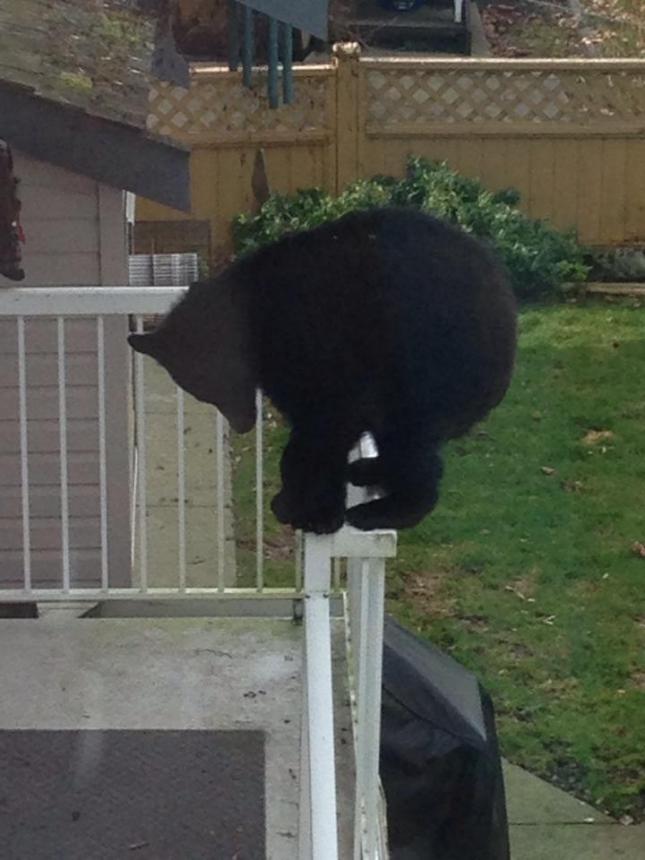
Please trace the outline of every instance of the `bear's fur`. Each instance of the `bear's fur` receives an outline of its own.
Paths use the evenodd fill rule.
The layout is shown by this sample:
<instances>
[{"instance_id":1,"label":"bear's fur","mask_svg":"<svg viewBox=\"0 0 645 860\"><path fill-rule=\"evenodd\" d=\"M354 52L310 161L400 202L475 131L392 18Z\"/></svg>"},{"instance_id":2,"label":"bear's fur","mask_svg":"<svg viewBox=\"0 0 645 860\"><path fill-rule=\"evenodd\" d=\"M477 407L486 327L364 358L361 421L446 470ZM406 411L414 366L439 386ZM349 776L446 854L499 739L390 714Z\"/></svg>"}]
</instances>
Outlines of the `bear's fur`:
<instances>
[{"instance_id":1,"label":"bear's fur","mask_svg":"<svg viewBox=\"0 0 645 860\"><path fill-rule=\"evenodd\" d=\"M217 405L241 433L250 429L255 418L254 391L259 386L289 422L292 431L281 461L282 488L271 505L279 521L316 533L334 532L346 521L362 529L415 526L436 504L441 473L441 443L465 433L502 400L511 379L516 341L515 302L502 267L489 250L465 232L416 210L388 208L355 212L311 230L290 235L240 259L215 279L195 284L154 333L130 336L131 346L156 358L179 384L199 399ZM348 478L355 484L380 486L385 496L345 511L345 485ZM348 453L365 431L376 440L379 457L347 465Z\"/></svg>"}]
</instances>

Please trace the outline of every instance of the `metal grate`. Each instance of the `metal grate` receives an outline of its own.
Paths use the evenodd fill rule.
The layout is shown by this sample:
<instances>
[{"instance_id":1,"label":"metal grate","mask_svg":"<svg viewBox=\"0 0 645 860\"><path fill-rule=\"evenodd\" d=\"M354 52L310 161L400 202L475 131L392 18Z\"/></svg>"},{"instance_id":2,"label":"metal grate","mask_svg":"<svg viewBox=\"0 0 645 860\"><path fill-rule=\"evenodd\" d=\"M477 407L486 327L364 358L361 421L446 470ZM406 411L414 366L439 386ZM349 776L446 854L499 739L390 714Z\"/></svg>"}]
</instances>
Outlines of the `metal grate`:
<instances>
[{"instance_id":1,"label":"metal grate","mask_svg":"<svg viewBox=\"0 0 645 860\"><path fill-rule=\"evenodd\" d=\"M143 254L129 255L129 282L131 286L182 286L197 280L199 273L199 263L197 253L171 253L167 254Z\"/></svg>"}]
</instances>

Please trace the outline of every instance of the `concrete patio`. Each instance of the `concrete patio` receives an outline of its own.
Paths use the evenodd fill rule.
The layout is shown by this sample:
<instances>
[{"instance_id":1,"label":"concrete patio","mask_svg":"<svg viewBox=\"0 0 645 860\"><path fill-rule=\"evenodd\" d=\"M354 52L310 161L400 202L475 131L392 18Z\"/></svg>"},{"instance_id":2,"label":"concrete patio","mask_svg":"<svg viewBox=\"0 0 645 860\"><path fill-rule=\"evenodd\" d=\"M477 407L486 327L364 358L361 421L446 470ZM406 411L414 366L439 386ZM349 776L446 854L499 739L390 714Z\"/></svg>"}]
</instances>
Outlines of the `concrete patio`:
<instances>
[{"instance_id":1,"label":"concrete patio","mask_svg":"<svg viewBox=\"0 0 645 860\"><path fill-rule=\"evenodd\" d=\"M0 730L191 730L262 731L265 736L266 856L268 860L298 860L298 832L303 655L302 628L287 617L140 617L78 618L81 608L70 604L47 607L39 620L0 620L0 652L3 656L1 672ZM352 737L347 689L343 687L344 635L342 620L334 625L336 758L339 798L341 857L351 857L353 792ZM150 610L160 616L164 611L197 613L197 606L187 601L164 610L160 603ZM126 616L133 611L126 603L108 605L107 611ZM215 815L209 826L227 828ZM9 856L6 860L28 860ZM51 857L58 857L54 845Z\"/></svg>"}]
</instances>

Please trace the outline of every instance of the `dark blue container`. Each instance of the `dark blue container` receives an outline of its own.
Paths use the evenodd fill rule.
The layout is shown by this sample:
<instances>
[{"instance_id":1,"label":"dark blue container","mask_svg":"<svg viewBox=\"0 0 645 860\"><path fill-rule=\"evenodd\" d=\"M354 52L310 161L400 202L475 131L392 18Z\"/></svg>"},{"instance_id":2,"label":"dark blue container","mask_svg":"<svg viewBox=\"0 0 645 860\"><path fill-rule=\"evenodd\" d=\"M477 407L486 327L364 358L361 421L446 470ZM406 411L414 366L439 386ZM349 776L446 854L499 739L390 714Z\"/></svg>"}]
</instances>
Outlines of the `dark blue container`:
<instances>
[{"instance_id":1,"label":"dark blue container","mask_svg":"<svg viewBox=\"0 0 645 860\"><path fill-rule=\"evenodd\" d=\"M381 0L381 5L390 11L399 13L412 11L424 4L426 0Z\"/></svg>"}]
</instances>

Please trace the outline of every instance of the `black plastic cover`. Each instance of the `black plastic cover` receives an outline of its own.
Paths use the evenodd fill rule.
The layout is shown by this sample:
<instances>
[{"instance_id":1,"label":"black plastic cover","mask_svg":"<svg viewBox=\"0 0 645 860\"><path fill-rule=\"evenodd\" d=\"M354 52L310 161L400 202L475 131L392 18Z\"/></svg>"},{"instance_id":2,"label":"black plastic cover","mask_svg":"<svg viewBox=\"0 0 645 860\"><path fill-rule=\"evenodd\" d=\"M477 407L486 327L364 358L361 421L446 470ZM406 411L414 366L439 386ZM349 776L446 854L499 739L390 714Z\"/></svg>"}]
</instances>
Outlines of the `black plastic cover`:
<instances>
[{"instance_id":1,"label":"black plastic cover","mask_svg":"<svg viewBox=\"0 0 645 860\"><path fill-rule=\"evenodd\" d=\"M380 774L386 796L391 860L510 860L509 840L503 779L492 701L473 674L430 643L414 635L388 617L385 624Z\"/></svg>"}]
</instances>

